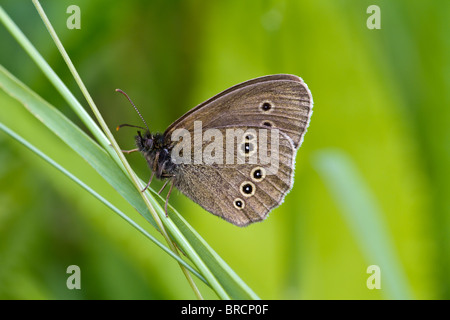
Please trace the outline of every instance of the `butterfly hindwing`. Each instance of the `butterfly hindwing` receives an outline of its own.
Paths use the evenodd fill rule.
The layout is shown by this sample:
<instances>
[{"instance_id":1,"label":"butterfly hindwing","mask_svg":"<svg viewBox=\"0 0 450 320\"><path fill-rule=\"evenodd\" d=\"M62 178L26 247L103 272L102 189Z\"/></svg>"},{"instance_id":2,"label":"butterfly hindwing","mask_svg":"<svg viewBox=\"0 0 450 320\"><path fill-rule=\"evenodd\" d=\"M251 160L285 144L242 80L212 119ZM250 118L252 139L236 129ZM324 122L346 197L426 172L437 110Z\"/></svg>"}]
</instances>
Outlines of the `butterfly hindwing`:
<instances>
[{"instance_id":1,"label":"butterfly hindwing","mask_svg":"<svg viewBox=\"0 0 450 320\"><path fill-rule=\"evenodd\" d=\"M288 136L276 129L268 129L257 127L238 127L244 134L241 141L236 140L233 149L224 148L223 160L233 159L232 163L193 164L187 163L178 165L176 174L174 178L174 185L183 193L208 211L236 225L244 226L254 222L263 220L271 210L280 204L286 194L292 188L293 167L296 151L292 141ZM268 131L269 138L262 142L257 138L261 129ZM259 157L260 148L262 145L266 146L269 157ZM226 130L230 130L230 127L219 127L218 130L226 137ZM202 149L205 150L211 141L202 141ZM245 153L246 149L245 145L251 145L251 152ZM194 162L194 147L191 151L192 163ZM205 159L209 154L203 154ZM246 163L237 163L242 160Z\"/></svg>"}]
</instances>

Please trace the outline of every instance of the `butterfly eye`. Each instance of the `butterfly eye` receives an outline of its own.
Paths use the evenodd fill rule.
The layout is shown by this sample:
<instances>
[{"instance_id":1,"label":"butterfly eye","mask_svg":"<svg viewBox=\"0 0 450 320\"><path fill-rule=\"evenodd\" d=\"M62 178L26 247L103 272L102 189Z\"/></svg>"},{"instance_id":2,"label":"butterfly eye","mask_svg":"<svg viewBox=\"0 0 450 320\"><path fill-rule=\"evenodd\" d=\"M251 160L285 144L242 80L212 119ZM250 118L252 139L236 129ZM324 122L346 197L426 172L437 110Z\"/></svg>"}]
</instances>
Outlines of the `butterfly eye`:
<instances>
[{"instance_id":1,"label":"butterfly eye","mask_svg":"<svg viewBox=\"0 0 450 320\"><path fill-rule=\"evenodd\" d=\"M241 192L245 197L249 197L253 195L254 195L255 191L255 186L252 182L246 181L245 181L241 184L240 188Z\"/></svg>"},{"instance_id":2,"label":"butterfly eye","mask_svg":"<svg viewBox=\"0 0 450 320\"><path fill-rule=\"evenodd\" d=\"M238 198L237 197L234 201L234 205L236 209L241 210L245 208L245 203L242 199Z\"/></svg>"},{"instance_id":3,"label":"butterfly eye","mask_svg":"<svg viewBox=\"0 0 450 320\"><path fill-rule=\"evenodd\" d=\"M262 181L265 177L266 176L266 172L264 168L260 167L256 167L251 171L250 176L253 181L258 182Z\"/></svg>"},{"instance_id":4,"label":"butterfly eye","mask_svg":"<svg viewBox=\"0 0 450 320\"><path fill-rule=\"evenodd\" d=\"M144 144L148 149L152 149L153 147L153 139L146 139L144 143Z\"/></svg>"}]
</instances>

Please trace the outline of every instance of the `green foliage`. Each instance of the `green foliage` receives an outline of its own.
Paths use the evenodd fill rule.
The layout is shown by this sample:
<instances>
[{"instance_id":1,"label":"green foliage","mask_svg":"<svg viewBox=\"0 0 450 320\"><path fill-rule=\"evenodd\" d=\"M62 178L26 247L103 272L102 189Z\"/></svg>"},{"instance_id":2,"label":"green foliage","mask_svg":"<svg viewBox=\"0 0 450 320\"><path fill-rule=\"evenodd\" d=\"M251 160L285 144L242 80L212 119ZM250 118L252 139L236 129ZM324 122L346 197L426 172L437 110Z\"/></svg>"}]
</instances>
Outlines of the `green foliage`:
<instances>
[{"instance_id":1,"label":"green foliage","mask_svg":"<svg viewBox=\"0 0 450 320\"><path fill-rule=\"evenodd\" d=\"M294 1L129 1L112 4L105 0L77 2L81 10L81 30L68 30L66 9L72 1L43 2L46 13L108 126L113 128L122 123L140 124L136 114L113 89L120 88L133 97L153 131L161 131L190 108L229 86L251 78L274 73L292 73L301 76L311 89L315 104L311 125L297 159L294 189L265 222L241 229L220 220L174 191L170 204L180 212L173 214L173 230L184 237L229 297L259 296L264 299L317 299L450 298L450 203L449 192L450 170L449 136L450 112L449 70L450 50L448 43L450 2L446 1L376 1L381 10L381 30L369 30L366 25L368 1ZM50 130L22 106L6 88L4 77L0 84L0 123L25 139L21 144L0 130L0 299L54 299L168 299L195 298L191 287L174 259L148 241L150 236L163 247L167 242L140 213L146 210L138 193L92 128L42 72L3 25L0 29L0 64L22 82L44 99L33 98L56 107L63 118L53 118ZM83 107L92 114L33 5L6 0L3 8ZM25 147L27 142L81 180L105 200L101 202ZM69 291L65 286L67 265L78 264L82 271L82 290ZM366 288L368 265L381 266L381 290ZM132 167L145 182L150 176L144 160L135 154L127 156ZM122 149L132 149L134 132L125 128L114 135ZM193 279L205 298L223 297L194 275ZM106 207L105 203L124 213L143 230L139 232ZM68 145L64 134L75 135L79 144ZM191 257L181 258L203 274ZM156 211L162 201L154 196Z\"/></svg>"}]
</instances>

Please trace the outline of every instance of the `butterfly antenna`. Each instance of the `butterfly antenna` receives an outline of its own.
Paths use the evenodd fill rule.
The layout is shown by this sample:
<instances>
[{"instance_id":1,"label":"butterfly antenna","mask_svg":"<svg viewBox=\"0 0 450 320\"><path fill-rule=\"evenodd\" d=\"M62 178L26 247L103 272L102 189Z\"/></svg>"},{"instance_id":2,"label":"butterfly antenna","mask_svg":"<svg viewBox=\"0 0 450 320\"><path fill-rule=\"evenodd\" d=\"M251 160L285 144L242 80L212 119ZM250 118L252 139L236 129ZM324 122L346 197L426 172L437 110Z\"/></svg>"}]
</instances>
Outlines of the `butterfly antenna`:
<instances>
[{"instance_id":1,"label":"butterfly antenna","mask_svg":"<svg viewBox=\"0 0 450 320\"><path fill-rule=\"evenodd\" d=\"M122 93L128 100L134 108L145 125L145 126L149 132L150 131L148 126L146 122L138 109L126 93L120 89L117 89L114 91ZM125 126L132 126L130 125L122 125ZM118 127L118 128L119 129L121 126ZM139 126L134 126L137 127Z\"/></svg>"}]
</instances>

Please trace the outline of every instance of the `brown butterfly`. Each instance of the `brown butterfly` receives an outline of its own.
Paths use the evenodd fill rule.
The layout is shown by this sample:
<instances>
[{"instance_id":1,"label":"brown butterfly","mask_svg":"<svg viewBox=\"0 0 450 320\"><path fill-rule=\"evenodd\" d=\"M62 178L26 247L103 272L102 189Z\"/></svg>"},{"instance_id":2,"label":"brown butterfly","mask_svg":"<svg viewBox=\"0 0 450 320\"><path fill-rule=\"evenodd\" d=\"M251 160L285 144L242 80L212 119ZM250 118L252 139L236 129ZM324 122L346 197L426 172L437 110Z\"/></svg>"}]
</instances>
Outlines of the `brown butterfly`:
<instances>
[{"instance_id":1,"label":"brown butterfly","mask_svg":"<svg viewBox=\"0 0 450 320\"><path fill-rule=\"evenodd\" d=\"M167 128L163 134L152 134L139 111L135 108L145 125L144 132L138 131L135 139L137 148L126 152L140 151L144 156L152 172L151 178L143 191L150 185L153 177L166 180L160 192L170 183L170 188L167 194L165 209L167 215L167 202L174 186L187 196L206 210L238 226L244 226L265 219L271 210L281 204L285 196L292 187L296 153L302 142L308 126L312 112L313 102L310 91L301 78L293 75L281 74L261 77L238 84L218 94L189 111ZM126 126L139 127L125 124L118 127Z\"/></svg>"}]
</instances>

